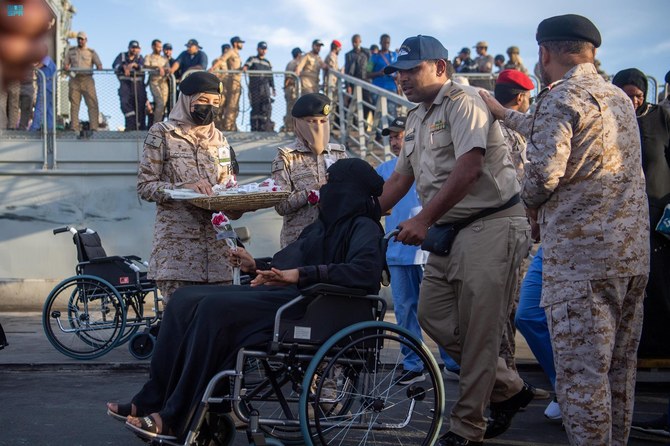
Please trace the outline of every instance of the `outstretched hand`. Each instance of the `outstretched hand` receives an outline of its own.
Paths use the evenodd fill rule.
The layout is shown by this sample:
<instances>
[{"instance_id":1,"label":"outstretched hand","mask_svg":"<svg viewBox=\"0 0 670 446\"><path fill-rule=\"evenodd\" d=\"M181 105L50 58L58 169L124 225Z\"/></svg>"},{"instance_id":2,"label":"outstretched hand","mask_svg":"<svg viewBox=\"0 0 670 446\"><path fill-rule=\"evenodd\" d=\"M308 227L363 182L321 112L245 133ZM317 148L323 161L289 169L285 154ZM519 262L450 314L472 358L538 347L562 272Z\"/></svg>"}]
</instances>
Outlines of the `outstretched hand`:
<instances>
[{"instance_id":1,"label":"outstretched hand","mask_svg":"<svg viewBox=\"0 0 670 446\"><path fill-rule=\"evenodd\" d=\"M274 286L284 286L292 284L297 284L299 279L299 274L298 269L280 270L276 268L272 268L271 270L256 270L257 275L251 282L252 287L263 285Z\"/></svg>"}]
</instances>

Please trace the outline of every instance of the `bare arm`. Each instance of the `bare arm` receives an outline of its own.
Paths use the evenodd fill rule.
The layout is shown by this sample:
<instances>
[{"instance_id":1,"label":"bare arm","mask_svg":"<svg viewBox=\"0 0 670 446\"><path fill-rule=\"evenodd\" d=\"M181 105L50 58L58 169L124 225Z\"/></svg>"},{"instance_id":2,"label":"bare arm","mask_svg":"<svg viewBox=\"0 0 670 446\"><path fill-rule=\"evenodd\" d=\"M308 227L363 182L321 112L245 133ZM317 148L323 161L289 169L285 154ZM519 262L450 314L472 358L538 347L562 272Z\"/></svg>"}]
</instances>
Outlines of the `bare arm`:
<instances>
[{"instance_id":1,"label":"bare arm","mask_svg":"<svg viewBox=\"0 0 670 446\"><path fill-rule=\"evenodd\" d=\"M389 179L385 181L383 192L379 199L382 211L382 213L385 213L395 206L400 199L406 195L415 179L411 176L404 175L394 171Z\"/></svg>"}]
</instances>

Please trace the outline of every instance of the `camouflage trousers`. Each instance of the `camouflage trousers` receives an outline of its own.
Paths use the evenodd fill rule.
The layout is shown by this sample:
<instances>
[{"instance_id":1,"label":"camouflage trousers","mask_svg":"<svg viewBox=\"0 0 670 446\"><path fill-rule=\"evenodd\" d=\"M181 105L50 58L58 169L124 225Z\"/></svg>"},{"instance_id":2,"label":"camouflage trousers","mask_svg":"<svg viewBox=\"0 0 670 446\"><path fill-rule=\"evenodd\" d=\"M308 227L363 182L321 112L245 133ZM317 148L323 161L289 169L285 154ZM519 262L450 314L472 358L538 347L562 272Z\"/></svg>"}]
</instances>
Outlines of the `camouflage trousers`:
<instances>
[{"instance_id":1,"label":"camouflage trousers","mask_svg":"<svg viewBox=\"0 0 670 446\"><path fill-rule=\"evenodd\" d=\"M545 308L554 354L556 373L556 393L571 446L623 446L627 444L633 412L637 350L642 324L644 290L647 280L646 275L598 280L568 282L545 279L543 285L543 301L549 300L553 302Z\"/></svg>"},{"instance_id":2,"label":"camouflage trousers","mask_svg":"<svg viewBox=\"0 0 670 446\"><path fill-rule=\"evenodd\" d=\"M209 283L190 281L164 280L157 280L156 283L159 290L163 299L163 304L167 305L171 297L177 289L187 286L200 285L211 285L215 286L230 285L232 281L222 282Z\"/></svg>"}]
</instances>

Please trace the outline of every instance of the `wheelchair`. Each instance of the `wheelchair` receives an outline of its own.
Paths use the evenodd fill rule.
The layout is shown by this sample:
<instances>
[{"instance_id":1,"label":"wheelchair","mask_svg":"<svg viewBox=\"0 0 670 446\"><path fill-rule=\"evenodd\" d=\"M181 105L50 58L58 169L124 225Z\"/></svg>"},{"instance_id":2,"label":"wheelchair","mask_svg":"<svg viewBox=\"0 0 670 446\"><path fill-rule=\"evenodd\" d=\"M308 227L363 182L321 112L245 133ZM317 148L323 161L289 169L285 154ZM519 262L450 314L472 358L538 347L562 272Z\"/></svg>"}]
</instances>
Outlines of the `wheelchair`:
<instances>
[{"instance_id":1,"label":"wheelchair","mask_svg":"<svg viewBox=\"0 0 670 446\"><path fill-rule=\"evenodd\" d=\"M410 332L396 325L383 321L387 303L380 296L367 295L364 291L326 284L316 284L301 291L301 295L279 308L275 316L272 339L266 344L244 347L238 352L235 369L221 371L211 379L197 408L193 408L184 434L176 440L154 440L152 444L215 446L232 444L235 434L235 424L230 410L238 421L246 425L246 434L250 445L394 445L433 445L440 432L445 405L444 386L440 370L430 350ZM398 381L403 369L403 357L410 351L415 353L424 364L424 380L410 385L400 385ZM287 315L297 304L307 309L299 319L291 319ZM384 237L384 246L395 232Z\"/></svg>"},{"instance_id":2,"label":"wheelchair","mask_svg":"<svg viewBox=\"0 0 670 446\"><path fill-rule=\"evenodd\" d=\"M67 226L52 230L54 234L71 232L77 251L76 275L61 282L50 292L43 307L42 318L43 329L50 343L60 352L69 357L82 360L98 358L120 345L128 343L131 354L138 359L148 359L152 354L162 314L162 301L154 281L147 279L147 264L136 256L107 256L98 234L89 228L79 229ZM150 293L153 297L153 314L145 316L145 299Z\"/></svg>"}]
</instances>

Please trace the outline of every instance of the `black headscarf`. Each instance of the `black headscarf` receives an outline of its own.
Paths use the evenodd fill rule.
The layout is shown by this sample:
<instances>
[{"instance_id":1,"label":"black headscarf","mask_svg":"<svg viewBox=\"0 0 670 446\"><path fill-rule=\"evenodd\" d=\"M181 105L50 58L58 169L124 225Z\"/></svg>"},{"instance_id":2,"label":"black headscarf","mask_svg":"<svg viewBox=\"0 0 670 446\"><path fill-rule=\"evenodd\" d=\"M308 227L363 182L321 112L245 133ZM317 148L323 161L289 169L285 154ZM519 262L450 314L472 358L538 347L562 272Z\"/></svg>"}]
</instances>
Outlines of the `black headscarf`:
<instances>
[{"instance_id":1,"label":"black headscarf","mask_svg":"<svg viewBox=\"0 0 670 446\"><path fill-rule=\"evenodd\" d=\"M647 100L646 102L648 87L648 81L646 75L641 71L635 68L630 68L619 71L612 80L613 84L622 89L626 85L633 85L643 92L645 97L644 101L636 111L638 114L646 109Z\"/></svg>"},{"instance_id":2,"label":"black headscarf","mask_svg":"<svg viewBox=\"0 0 670 446\"><path fill-rule=\"evenodd\" d=\"M368 163L358 158L340 159L327 169L328 181L320 190L319 211L319 219L307 227L296 241L277 253L273 259L273 265L281 269L307 265L320 265L345 262L350 232L356 219L361 217L369 218L377 223L383 234L383 230L379 221L381 217L381 210L378 198L382 193L384 181Z\"/></svg>"}]
</instances>

